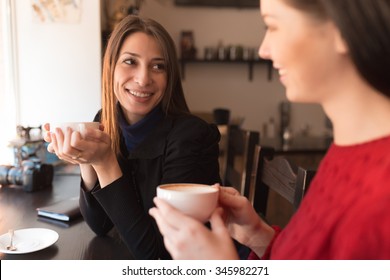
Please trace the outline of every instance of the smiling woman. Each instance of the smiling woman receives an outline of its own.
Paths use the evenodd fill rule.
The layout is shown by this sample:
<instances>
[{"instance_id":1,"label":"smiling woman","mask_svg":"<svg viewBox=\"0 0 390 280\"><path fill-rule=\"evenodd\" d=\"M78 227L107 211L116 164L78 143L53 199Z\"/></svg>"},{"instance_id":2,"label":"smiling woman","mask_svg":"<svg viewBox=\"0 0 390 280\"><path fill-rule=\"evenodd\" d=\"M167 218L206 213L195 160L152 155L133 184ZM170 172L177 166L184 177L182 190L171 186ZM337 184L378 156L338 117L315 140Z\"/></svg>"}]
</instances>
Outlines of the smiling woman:
<instances>
[{"instance_id":1,"label":"smiling woman","mask_svg":"<svg viewBox=\"0 0 390 280\"><path fill-rule=\"evenodd\" d=\"M268 29L258 52L262 58L272 60L280 75L287 92L287 98L295 102L315 102L322 106L333 125L334 140L318 168L309 189L298 209L283 230L276 226L267 225L258 215L246 197L242 196L233 188L220 188L219 203L225 211L215 210L210 219L211 230L207 230L203 225L190 217L182 214L159 198L154 199L157 207L150 210L150 214L155 218L164 238L167 248L175 259L229 259L238 257L231 238L252 249L250 258L307 260L330 259L357 259L361 260L378 259L390 260L390 213L388 209L390 198L390 82L387 69L390 64L390 2L385 0L261 0L261 14Z\"/></svg>"},{"instance_id":2,"label":"smiling woman","mask_svg":"<svg viewBox=\"0 0 390 280\"><path fill-rule=\"evenodd\" d=\"M220 182L218 158L219 154L218 144L220 137L218 128L190 114L183 92L174 42L163 26L153 20L134 16L126 16L116 27L110 36L105 53L103 65L103 73L102 108L94 119L101 122L100 129L86 131L85 137L70 129L63 132L59 130L45 136L45 140L50 142L48 149L66 161L79 164L81 172L80 209L85 221L97 235L104 235L115 227L136 259L167 259L171 258L163 243L162 238L153 219L148 215L148 211L153 205L153 199L158 185L169 183L199 183L209 185Z\"/></svg>"}]
</instances>

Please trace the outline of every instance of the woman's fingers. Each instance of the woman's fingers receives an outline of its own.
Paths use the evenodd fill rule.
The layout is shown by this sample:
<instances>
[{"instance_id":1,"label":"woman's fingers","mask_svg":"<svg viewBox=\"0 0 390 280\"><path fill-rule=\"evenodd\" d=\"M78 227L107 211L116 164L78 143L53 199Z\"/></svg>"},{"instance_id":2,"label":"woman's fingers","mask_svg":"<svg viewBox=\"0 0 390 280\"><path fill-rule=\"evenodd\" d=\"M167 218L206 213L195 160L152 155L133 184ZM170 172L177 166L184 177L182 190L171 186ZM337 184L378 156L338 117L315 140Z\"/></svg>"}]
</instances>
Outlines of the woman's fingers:
<instances>
[{"instance_id":1,"label":"woman's fingers","mask_svg":"<svg viewBox=\"0 0 390 280\"><path fill-rule=\"evenodd\" d=\"M47 123L43 125L44 133L44 141L50 143L51 141L51 136L50 127L49 123Z\"/></svg>"},{"instance_id":2,"label":"woman's fingers","mask_svg":"<svg viewBox=\"0 0 390 280\"><path fill-rule=\"evenodd\" d=\"M154 217L163 236L167 236L168 240L172 236L180 236L181 232L185 232L200 225L203 227L203 224L192 218L187 216L171 206L166 202L158 198L155 198L154 201L157 207L150 209L149 214Z\"/></svg>"},{"instance_id":3,"label":"woman's fingers","mask_svg":"<svg viewBox=\"0 0 390 280\"><path fill-rule=\"evenodd\" d=\"M185 215L184 215L164 201L158 198L154 198L154 203L156 204L157 208L152 208L151 215L156 218L158 218L156 220L160 228L160 224L163 231L170 230L176 230L178 229L177 225L179 224L181 219L186 218ZM169 219L165 219L164 217L169 217Z\"/></svg>"},{"instance_id":4,"label":"woman's fingers","mask_svg":"<svg viewBox=\"0 0 390 280\"><path fill-rule=\"evenodd\" d=\"M232 187L221 187L221 192L232 195L239 195L241 194L237 191L238 190Z\"/></svg>"},{"instance_id":5,"label":"woman's fingers","mask_svg":"<svg viewBox=\"0 0 390 280\"><path fill-rule=\"evenodd\" d=\"M46 131L50 131L50 123L45 123L43 126L43 127Z\"/></svg>"},{"instance_id":6,"label":"woman's fingers","mask_svg":"<svg viewBox=\"0 0 390 280\"><path fill-rule=\"evenodd\" d=\"M72 132L73 132L71 128L67 128L64 134L63 141L63 147L62 145L63 152L64 154L71 157L72 158L77 157L78 153L78 150L75 154L74 152L74 148L70 145L70 141Z\"/></svg>"},{"instance_id":7,"label":"woman's fingers","mask_svg":"<svg viewBox=\"0 0 390 280\"><path fill-rule=\"evenodd\" d=\"M44 139L50 143L48 146L48 151L53 152L61 159L74 164L95 163L99 161L104 161L104 159L111 150L111 141L109 135L102 130L83 127L82 132L74 131L70 128L63 130L59 128L55 128L54 132L48 132Z\"/></svg>"},{"instance_id":8,"label":"woman's fingers","mask_svg":"<svg viewBox=\"0 0 390 280\"><path fill-rule=\"evenodd\" d=\"M52 134L50 136L52 141L51 146L48 150L53 150L60 159L67 161L74 164L78 164L79 162L78 160L81 156L81 151L75 148L70 145L70 139L73 132L69 127L64 134L60 128L56 128L54 133L50 133Z\"/></svg>"},{"instance_id":9,"label":"woman's fingers","mask_svg":"<svg viewBox=\"0 0 390 280\"><path fill-rule=\"evenodd\" d=\"M171 238L175 238L177 235L177 230L176 228L171 226L171 225L167 220L162 212L161 208L160 208L154 207L149 210L149 214L154 218L156 222L160 232L162 235L164 239L164 243L166 248L172 253L170 254L175 254L176 249L175 245L171 240ZM157 202L156 206L159 203ZM162 206L163 209L165 207L163 206ZM161 207L161 203L160 206Z\"/></svg>"},{"instance_id":10,"label":"woman's fingers","mask_svg":"<svg viewBox=\"0 0 390 280\"><path fill-rule=\"evenodd\" d=\"M85 127L80 134L80 135L84 140L96 142L102 142L108 144L111 142L110 138L108 134L99 129L94 129Z\"/></svg>"},{"instance_id":11,"label":"woman's fingers","mask_svg":"<svg viewBox=\"0 0 390 280\"><path fill-rule=\"evenodd\" d=\"M56 150L57 155L62 156L63 154L63 147L64 137L61 129L57 128L56 127L53 137L55 140L57 149Z\"/></svg>"},{"instance_id":12,"label":"woman's fingers","mask_svg":"<svg viewBox=\"0 0 390 280\"><path fill-rule=\"evenodd\" d=\"M226 227L222 217L223 215L223 209L221 208L217 208L212 214L210 220L211 226L214 232L223 232L227 233Z\"/></svg>"},{"instance_id":13,"label":"woman's fingers","mask_svg":"<svg viewBox=\"0 0 390 280\"><path fill-rule=\"evenodd\" d=\"M50 145L53 151L58 155L58 141L55 133L50 133L51 143Z\"/></svg>"},{"instance_id":14,"label":"woman's fingers","mask_svg":"<svg viewBox=\"0 0 390 280\"><path fill-rule=\"evenodd\" d=\"M219 199L220 204L227 207L232 208L242 208L247 199L245 197L241 196L239 192L233 188L220 188Z\"/></svg>"}]
</instances>

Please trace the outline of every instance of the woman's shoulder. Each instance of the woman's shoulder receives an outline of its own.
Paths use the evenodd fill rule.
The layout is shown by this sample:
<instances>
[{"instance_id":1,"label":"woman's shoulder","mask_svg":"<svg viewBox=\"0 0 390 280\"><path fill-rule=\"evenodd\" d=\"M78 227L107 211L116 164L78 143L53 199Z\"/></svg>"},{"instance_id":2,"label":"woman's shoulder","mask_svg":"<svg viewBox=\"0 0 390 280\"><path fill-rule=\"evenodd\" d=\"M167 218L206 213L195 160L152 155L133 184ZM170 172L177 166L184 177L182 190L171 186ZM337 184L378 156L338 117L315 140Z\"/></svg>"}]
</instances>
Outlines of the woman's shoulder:
<instances>
[{"instance_id":1,"label":"woman's shoulder","mask_svg":"<svg viewBox=\"0 0 390 280\"><path fill-rule=\"evenodd\" d=\"M220 135L217 127L215 124L209 123L202 119L194 115L190 114L182 114L184 115L172 116L173 120L171 134L178 135L176 134L183 135L194 135L196 138L201 137L210 137L214 138L215 137L219 139Z\"/></svg>"},{"instance_id":2,"label":"woman's shoulder","mask_svg":"<svg viewBox=\"0 0 390 280\"><path fill-rule=\"evenodd\" d=\"M183 115L178 115L173 117L173 127L178 128L187 128L191 127L194 129L201 129L212 130L217 129L216 125L211 123L209 123L197 116L190 114L181 114Z\"/></svg>"},{"instance_id":3,"label":"woman's shoulder","mask_svg":"<svg viewBox=\"0 0 390 280\"><path fill-rule=\"evenodd\" d=\"M191 123L200 125L209 126L210 124L201 118L192 114L188 113L189 114L183 114L172 116L175 122L176 123L180 124L181 123Z\"/></svg>"}]
</instances>

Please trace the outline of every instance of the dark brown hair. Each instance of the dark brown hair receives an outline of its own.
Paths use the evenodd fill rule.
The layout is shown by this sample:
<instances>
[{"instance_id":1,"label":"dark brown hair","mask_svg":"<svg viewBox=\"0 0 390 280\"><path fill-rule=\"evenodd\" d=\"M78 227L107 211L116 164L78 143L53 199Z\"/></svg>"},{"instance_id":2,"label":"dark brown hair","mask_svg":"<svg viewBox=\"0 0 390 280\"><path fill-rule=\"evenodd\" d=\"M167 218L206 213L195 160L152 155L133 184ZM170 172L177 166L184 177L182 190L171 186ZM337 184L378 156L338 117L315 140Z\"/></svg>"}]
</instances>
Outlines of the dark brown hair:
<instances>
[{"instance_id":1,"label":"dark brown hair","mask_svg":"<svg viewBox=\"0 0 390 280\"><path fill-rule=\"evenodd\" d=\"M113 87L114 72L119 53L123 43L127 37L136 32L142 32L155 38L161 49L165 63L167 75L167 86L161 102L162 108L166 115L188 114L189 110L184 96L179 69L175 45L168 32L158 23L151 19L142 18L137 16L129 15L122 20L115 28L109 38L103 61L102 88L102 110L101 121L106 132L110 135L112 143L112 148L116 154L120 154L120 136L117 118L117 102Z\"/></svg>"},{"instance_id":2,"label":"dark brown hair","mask_svg":"<svg viewBox=\"0 0 390 280\"><path fill-rule=\"evenodd\" d=\"M351 58L361 76L373 87L390 98L390 77L388 69L390 65L390 1L386 0L283 0L290 6L311 14L315 17L321 19L329 19L333 21L340 31L349 49Z\"/></svg>"}]
</instances>

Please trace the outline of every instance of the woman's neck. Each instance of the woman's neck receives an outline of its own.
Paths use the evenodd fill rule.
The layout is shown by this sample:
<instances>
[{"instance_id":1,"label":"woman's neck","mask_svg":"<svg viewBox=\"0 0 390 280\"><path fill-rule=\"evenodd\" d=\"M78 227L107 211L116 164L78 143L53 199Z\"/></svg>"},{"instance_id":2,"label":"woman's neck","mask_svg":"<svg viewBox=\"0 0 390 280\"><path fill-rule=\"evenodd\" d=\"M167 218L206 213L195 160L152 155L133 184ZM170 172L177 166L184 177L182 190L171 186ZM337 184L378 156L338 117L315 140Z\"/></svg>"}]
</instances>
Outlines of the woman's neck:
<instances>
[{"instance_id":1,"label":"woman's neck","mask_svg":"<svg viewBox=\"0 0 390 280\"><path fill-rule=\"evenodd\" d=\"M362 143L390 135L390 98L374 90L370 86L361 84L360 86L350 87L341 91L339 95L333 95L332 99L327 101L323 106L326 113L331 120L333 125L334 142L339 145L350 145Z\"/></svg>"}]
</instances>

